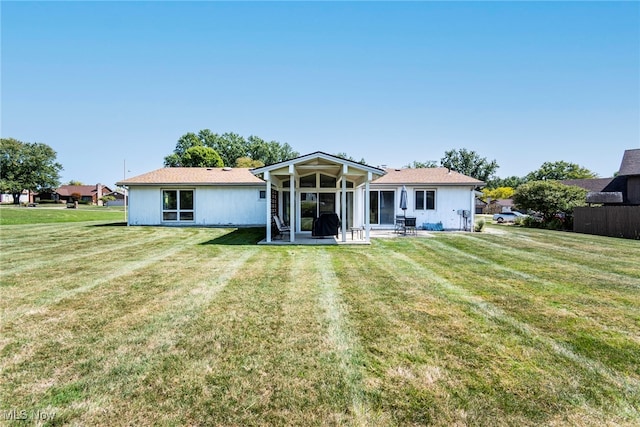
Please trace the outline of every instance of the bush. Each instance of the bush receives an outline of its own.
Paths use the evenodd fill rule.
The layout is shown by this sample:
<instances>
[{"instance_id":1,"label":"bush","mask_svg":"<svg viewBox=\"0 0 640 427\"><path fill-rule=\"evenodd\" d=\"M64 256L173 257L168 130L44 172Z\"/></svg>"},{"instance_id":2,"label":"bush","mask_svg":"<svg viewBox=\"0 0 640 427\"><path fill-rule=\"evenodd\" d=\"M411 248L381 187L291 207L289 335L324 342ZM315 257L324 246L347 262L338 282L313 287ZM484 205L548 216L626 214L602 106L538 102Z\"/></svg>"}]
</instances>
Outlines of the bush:
<instances>
[{"instance_id":1,"label":"bush","mask_svg":"<svg viewBox=\"0 0 640 427\"><path fill-rule=\"evenodd\" d=\"M474 230L476 232L480 232L483 230L485 223L484 219L480 219L475 223Z\"/></svg>"},{"instance_id":2,"label":"bush","mask_svg":"<svg viewBox=\"0 0 640 427\"><path fill-rule=\"evenodd\" d=\"M543 224L541 218L532 216L527 216L522 220L522 224L524 227L533 228L542 228Z\"/></svg>"}]
</instances>

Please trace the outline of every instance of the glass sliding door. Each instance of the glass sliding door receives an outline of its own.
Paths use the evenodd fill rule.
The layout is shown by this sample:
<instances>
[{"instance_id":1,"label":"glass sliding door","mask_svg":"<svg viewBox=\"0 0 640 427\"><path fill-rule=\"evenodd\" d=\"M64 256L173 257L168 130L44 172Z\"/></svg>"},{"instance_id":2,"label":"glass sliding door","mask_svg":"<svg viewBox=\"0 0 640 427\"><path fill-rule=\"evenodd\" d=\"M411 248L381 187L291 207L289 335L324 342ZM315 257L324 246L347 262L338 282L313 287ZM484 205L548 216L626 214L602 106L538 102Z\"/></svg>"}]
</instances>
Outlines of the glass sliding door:
<instances>
[{"instance_id":1,"label":"glass sliding door","mask_svg":"<svg viewBox=\"0 0 640 427\"><path fill-rule=\"evenodd\" d=\"M393 225L395 221L395 191L370 191L370 213L369 211L370 224L375 225Z\"/></svg>"},{"instance_id":2,"label":"glass sliding door","mask_svg":"<svg viewBox=\"0 0 640 427\"><path fill-rule=\"evenodd\" d=\"M395 222L395 191L380 191L380 213L379 224L388 224L393 225Z\"/></svg>"},{"instance_id":3,"label":"glass sliding door","mask_svg":"<svg viewBox=\"0 0 640 427\"><path fill-rule=\"evenodd\" d=\"M336 193L330 193L304 192L300 194L300 231L311 231L313 226L313 220L324 213L336 213Z\"/></svg>"},{"instance_id":4,"label":"glass sliding door","mask_svg":"<svg viewBox=\"0 0 640 427\"><path fill-rule=\"evenodd\" d=\"M379 191L370 191L369 198L370 196L370 203L369 220L370 224L374 225L375 224L379 224L378 220L379 216L379 208L378 204L379 198Z\"/></svg>"},{"instance_id":5,"label":"glass sliding door","mask_svg":"<svg viewBox=\"0 0 640 427\"><path fill-rule=\"evenodd\" d=\"M351 190L346 193L347 203L346 207L347 215L347 222L346 229L349 230L352 226L353 228L354 220L354 194Z\"/></svg>"},{"instance_id":6,"label":"glass sliding door","mask_svg":"<svg viewBox=\"0 0 640 427\"><path fill-rule=\"evenodd\" d=\"M335 204L336 197L335 193L319 193L318 197L319 203L318 216L323 213L335 213L336 203Z\"/></svg>"},{"instance_id":7,"label":"glass sliding door","mask_svg":"<svg viewBox=\"0 0 640 427\"><path fill-rule=\"evenodd\" d=\"M318 200L317 193L310 193L304 192L300 194L300 231L311 231L313 226L313 221L317 216L318 204Z\"/></svg>"}]
</instances>

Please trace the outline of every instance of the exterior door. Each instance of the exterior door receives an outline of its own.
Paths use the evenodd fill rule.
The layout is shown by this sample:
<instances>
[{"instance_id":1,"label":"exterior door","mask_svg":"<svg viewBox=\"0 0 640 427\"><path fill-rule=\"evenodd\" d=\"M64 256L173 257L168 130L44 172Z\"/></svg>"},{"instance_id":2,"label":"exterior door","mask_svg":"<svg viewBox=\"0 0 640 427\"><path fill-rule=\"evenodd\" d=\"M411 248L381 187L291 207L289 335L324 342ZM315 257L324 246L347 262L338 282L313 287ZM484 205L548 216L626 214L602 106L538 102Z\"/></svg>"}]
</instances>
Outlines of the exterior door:
<instances>
[{"instance_id":1,"label":"exterior door","mask_svg":"<svg viewBox=\"0 0 640 427\"><path fill-rule=\"evenodd\" d=\"M395 221L395 191L370 191L370 223L373 225L394 225Z\"/></svg>"}]
</instances>

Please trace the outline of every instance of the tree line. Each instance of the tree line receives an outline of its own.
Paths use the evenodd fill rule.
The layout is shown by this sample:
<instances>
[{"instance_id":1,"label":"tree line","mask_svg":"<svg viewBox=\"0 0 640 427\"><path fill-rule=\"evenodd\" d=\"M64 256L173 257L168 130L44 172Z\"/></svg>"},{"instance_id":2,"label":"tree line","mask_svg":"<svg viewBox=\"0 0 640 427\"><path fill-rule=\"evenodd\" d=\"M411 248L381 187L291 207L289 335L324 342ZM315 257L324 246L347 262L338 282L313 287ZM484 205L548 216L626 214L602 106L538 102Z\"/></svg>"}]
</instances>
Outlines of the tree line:
<instances>
[{"instance_id":1,"label":"tree line","mask_svg":"<svg viewBox=\"0 0 640 427\"><path fill-rule=\"evenodd\" d=\"M164 158L164 166L169 167L258 167L291 159L299 156L298 152L294 151L289 144L275 141L266 141L256 136L243 137L235 133L229 133L217 134L208 129L203 129L196 133L190 132L183 135L178 140L173 153Z\"/></svg>"}]
</instances>

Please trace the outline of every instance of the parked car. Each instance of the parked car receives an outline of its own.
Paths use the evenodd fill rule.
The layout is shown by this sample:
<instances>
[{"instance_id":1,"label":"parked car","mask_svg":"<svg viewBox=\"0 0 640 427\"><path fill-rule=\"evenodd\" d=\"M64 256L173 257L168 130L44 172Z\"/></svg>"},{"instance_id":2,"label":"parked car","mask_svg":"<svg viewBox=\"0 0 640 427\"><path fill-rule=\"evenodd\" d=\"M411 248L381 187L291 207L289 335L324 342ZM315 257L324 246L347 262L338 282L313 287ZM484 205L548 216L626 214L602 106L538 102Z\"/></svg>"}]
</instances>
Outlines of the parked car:
<instances>
[{"instance_id":1,"label":"parked car","mask_svg":"<svg viewBox=\"0 0 640 427\"><path fill-rule=\"evenodd\" d=\"M513 212L506 212L498 213L493 215L493 220L499 223L510 222L514 222L519 218L524 218L526 215L516 211L511 211Z\"/></svg>"}]
</instances>

